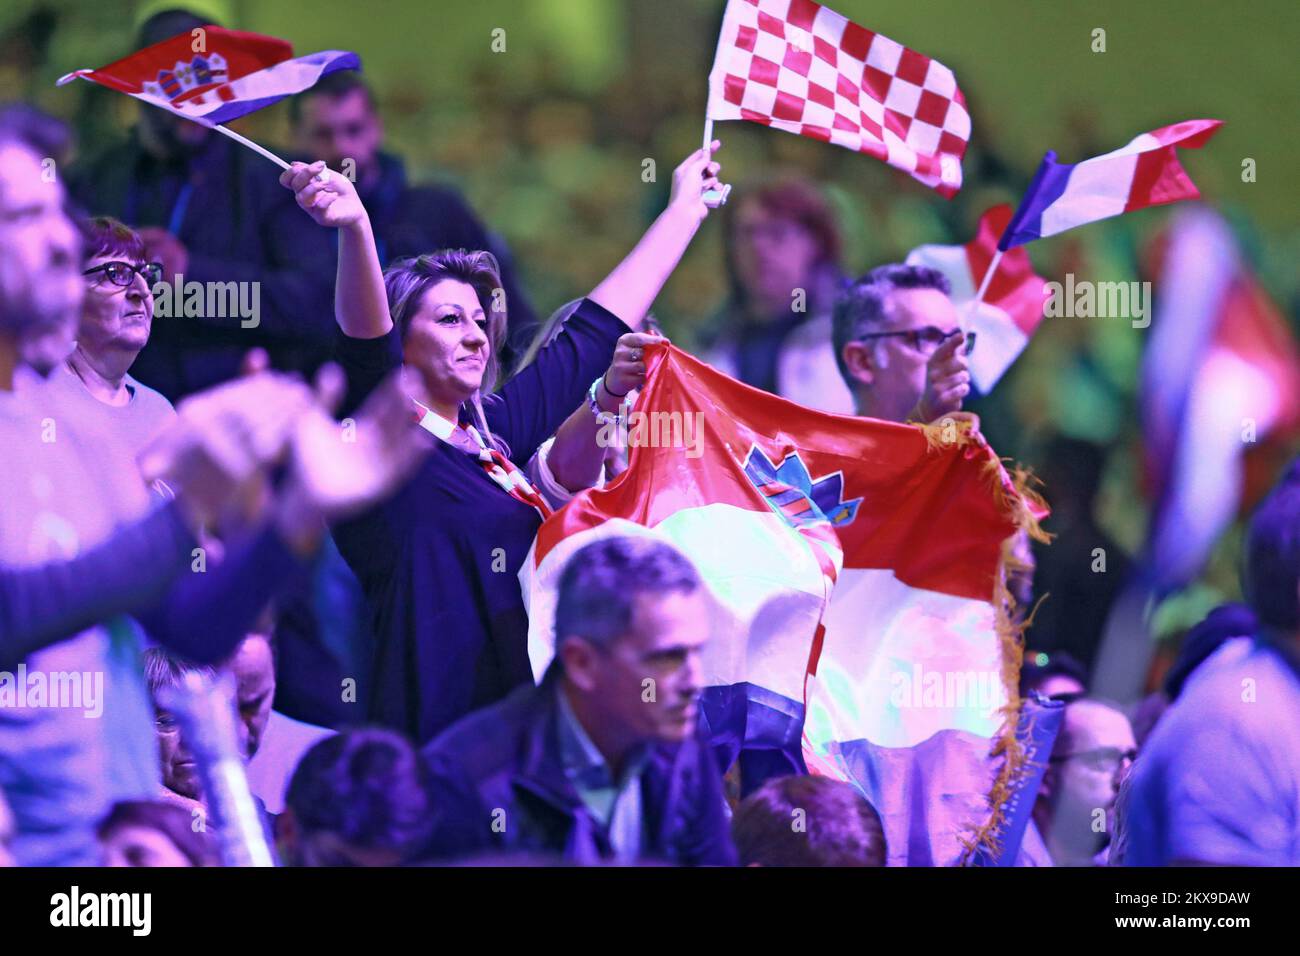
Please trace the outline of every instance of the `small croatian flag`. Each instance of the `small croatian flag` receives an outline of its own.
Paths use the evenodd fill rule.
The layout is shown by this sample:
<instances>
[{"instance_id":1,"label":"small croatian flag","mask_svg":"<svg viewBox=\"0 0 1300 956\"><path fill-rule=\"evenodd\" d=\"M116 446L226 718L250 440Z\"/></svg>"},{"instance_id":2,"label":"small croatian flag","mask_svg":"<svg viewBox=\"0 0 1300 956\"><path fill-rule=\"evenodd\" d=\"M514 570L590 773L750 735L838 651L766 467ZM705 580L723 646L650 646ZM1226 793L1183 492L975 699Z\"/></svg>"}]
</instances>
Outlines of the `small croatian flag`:
<instances>
[{"instance_id":1,"label":"small croatian flag","mask_svg":"<svg viewBox=\"0 0 1300 956\"><path fill-rule=\"evenodd\" d=\"M1176 147L1199 148L1217 132L1222 120L1188 120L1140 135L1118 150L1073 165L1057 164L1055 153L1049 150L997 248L1004 250L1081 225L1143 208L1201 197L1199 192L1179 162Z\"/></svg>"},{"instance_id":2,"label":"small croatian flag","mask_svg":"<svg viewBox=\"0 0 1300 956\"><path fill-rule=\"evenodd\" d=\"M290 43L270 36L206 26L197 31L180 34L101 68L77 70L58 79L59 86L81 77L169 111L191 121L210 127L226 123L309 88L326 74L345 69L360 69L360 59L354 52L326 51L295 58Z\"/></svg>"}]
</instances>

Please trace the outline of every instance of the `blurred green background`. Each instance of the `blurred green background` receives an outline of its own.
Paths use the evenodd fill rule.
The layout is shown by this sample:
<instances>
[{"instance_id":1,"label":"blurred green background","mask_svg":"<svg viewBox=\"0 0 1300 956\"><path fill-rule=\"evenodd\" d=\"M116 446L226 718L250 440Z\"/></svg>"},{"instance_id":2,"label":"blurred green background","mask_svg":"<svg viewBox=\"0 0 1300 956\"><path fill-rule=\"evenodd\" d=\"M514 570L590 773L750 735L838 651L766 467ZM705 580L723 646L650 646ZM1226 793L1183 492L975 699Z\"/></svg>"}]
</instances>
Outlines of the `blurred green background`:
<instances>
[{"instance_id":1,"label":"blurred green background","mask_svg":"<svg viewBox=\"0 0 1300 956\"><path fill-rule=\"evenodd\" d=\"M718 124L724 175L737 189L780 172L797 171L825 186L841 213L850 273L901 257L919 243L966 241L980 212L996 201L1015 202L1047 148L1068 163L1114 149L1141 132L1191 117L1222 118L1226 126L1206 148L1181 154L1204 196L1227 214L1265 287L1293 323L1300 303L1295 177L1300 145L1295 57L1300 31L1300 6L1292 0L1172 0L1060 2L1009 0L837 0L833 9L954 69L975 121L963 192L950 203L870 157L745 123ZM672 167L700 142L708 77L723 0L378 0L222 1L185 5L228 26L287 37L299 53L338 47L359 52L387 123L390 147L406 157L413 180L436 179L459 185L487 223L509 242L539 314L585 292L626 252L665 200ZM1062 434L1096 441L1110 449L1099 517L1110 533L1129 549L1139 545L1146 520L1138 481L1140 438L1134 392L1145 333L1120 320L1046 322L1025 355L982 411L995 448L1031 463L1047 438ZM0 98L28 100L76 123L85 150L129 126L137 104L84 83L55 90L54 79L71 68L100 66L130 52L135 25L147 14L178 3L9 1L0 15ZM1028 247L1040 274L1133 280L1144 244L1168 219L1169 210L1151 210L1093 225ZM669 334L688 347L725 296L720 224L709 222L656 307ZM286 109L282 103L245 120L238 128L273 147L286 141ZM1229 534L1206 578L1212 595L1235 594L1234 536ZM1257 182L1242 182L1242 162L1255 160ZM656 161L657 182L641 180L646 158ZM1093 30L1104 29L1106 52L1093 52ZM493 30L504 30L505 52L493 52Z\"/></svg>"}]
</instances>

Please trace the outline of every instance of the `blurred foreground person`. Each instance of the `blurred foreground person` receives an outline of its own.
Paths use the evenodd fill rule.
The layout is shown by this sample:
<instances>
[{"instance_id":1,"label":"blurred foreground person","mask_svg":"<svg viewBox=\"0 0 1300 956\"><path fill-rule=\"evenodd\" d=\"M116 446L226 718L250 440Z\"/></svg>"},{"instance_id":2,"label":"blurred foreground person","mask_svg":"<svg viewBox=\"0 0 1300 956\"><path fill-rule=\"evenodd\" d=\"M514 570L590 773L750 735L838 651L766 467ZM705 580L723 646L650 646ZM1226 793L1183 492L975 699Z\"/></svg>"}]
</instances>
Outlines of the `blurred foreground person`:
<instances>
[{"instance_id":1,"label":"blurred foreground person","mask_svg":"<svg viewBox=\"0 0 1300 956\"><path fill-rule=\"evenodd\" d=\"M103 865L110 867L193 867L218 865L217 859L203 833L194 831L191 815L183 808L169 803L156 801L128 801L115 804L111 812L99 826L97 831L103 855Z\"/></svg>"},{"instance_id":2,"label":"blurred foreground person","mask_svg":"<svg viewBox=\"0 0 1300 956\"><path fill-rule=\"evenodd\" d=\"M302 758L290 779L284 811L278 821L281 854L289 866L391 866L409 862L425 847L434 815L426 768L418 752L400 734L376 728L346 731L317 743Z\"/></svg>"},{"instance_id":3,"label":"blurred foreground person","mask_svg":"<svg viewBox=\"0 0 1300 956\"><path fill-rule=\"evenodd\" d=\"M556 605L556 655L540 686L520 689L502 702L459 721L427 748L439 818L434 851L446 857L491 852L560 854L571 863L658 861L686 865L732 865L736 858L728 830L719 768L697 732L703 677L700 654L709 630L707 593L693 565L675 549L652 539L614 537L587 545L573 555L561 576Z\"/></svg>"},{"instance_id":4,"label":"blurred foreground person","mask_svg":"<svg viewBox=\"0 0 1300 956\"><path fill-rule=\"evenodd\" d=\"M1023 851L1034 865L1093 866L1115 829L1115 798L1136 756L1136 740L1129 720L1115 705L1083 697L1066 704L1062 724L1040 786L1033 812L1033 824L1025 833Z\"/></svg>"},{"instance_id":5,"label":"blurred foreground person","mask_svg":"<svg viewBox=\"0 0 1300 956\"><path fill-rule=\"evenodd\" d=\"M1251 518L1244 546L1243 593L1258 622L1253 636L1228 638L1186 677L1179 694L1151 733L1133 770L1121 820L1127 843L1122 863L1134 866L1197 864L1240 866L1300 866L1300 647L1300 462L1296 462Z\"/></svg>"},{"instance_id":6,"label":"blurred foreground person","mask_svg":"<svg viewBox=\"0 0 1300 956\"><path fill-rule=\"evenodd\" d=\"M819 776L806 775L771 778L737 806L732 822L732 832L742 866L839 866L884 867L886 859L886 842L880 817L867 799L850 783Z\"/></svg>"},{"instance_id":7,"label":"blurred foreground person","mask_svg":"<svg viewBox=\"0 0 1300 956\"><path fill-rule=\"evenodd\" d=\"M16 857L26 865L93 864L99 857L93 829L115 801L153 797L159 768L152 713L140 666L144 635L131 614L148 618L153 638L190 658L214 661L226 656L247 630L237 617L255 589L272 589L316 549L326 519L339 519L386 496L417 465L421 454L391 410L401 396L394 382L376 392L376 404L356 421L355 442L345 442L323 407L338 398L340 383L323 378L318 393L286 377L263 373L195 397L147 451L146 477L165 482L174 496L143 514L100 489L105 480L79 417L48 415L14 387L17 377L51 372L71 354L85 294L81 239L65 211L62 184L42 174L51 120L25 108L0 109L0 470L0 671L0 784L17 820ZM198 533L217 523L235 501L245 506L260 501L256 535L243 559L229 555L216 570L197 575ZM287 464L285 480L274 494L249 494L268 485L270 467Z\"/></svg>"}]
</instances>

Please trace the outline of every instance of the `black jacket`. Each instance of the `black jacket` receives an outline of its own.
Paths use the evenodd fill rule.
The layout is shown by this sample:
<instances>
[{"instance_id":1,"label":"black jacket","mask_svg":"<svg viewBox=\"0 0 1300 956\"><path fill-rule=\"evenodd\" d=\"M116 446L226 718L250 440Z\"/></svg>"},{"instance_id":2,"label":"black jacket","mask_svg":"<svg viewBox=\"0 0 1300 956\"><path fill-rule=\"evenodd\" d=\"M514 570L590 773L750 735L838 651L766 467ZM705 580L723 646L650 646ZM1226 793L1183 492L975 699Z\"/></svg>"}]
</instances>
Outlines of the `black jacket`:
<instances>
[{"instance_id":1,"label":"black jacket","mask_svg":"<svg viewBox=\"0 0 1300 956\"><path fill-rule=\"evenodd\" d=\"M335 275L335 231L321 228L297 207L293 194L278 183L280 171L273 163L216 133L191 158L165 163L146 153L134 130L127 140L73 169L69 190L87 215L112 215L135 227L168 227L186 247L190 256L184 282L260 282L258 326L246 327L239 316L155 317L150 341L131 370L134 376L174 400L237 375L242 356L254 345L268 349L274 367L309 372L330 356L335 336L333 294Z\"/></svg>"},{"instance_id":2,"label":"black jacket","mask_svg":"<svg viewBox=\"0 0 1300 956\"><path fill-rule=\"evenodd\" d=\"M568 780L561 761L558 731L560 681L558 667L553 666L540 686L520 688L503 701L460 720L425 749L438 813L432 855L446 857L531 855L541 860L593 863L612 857L608 831L591 815ZM723 796L721 774L708 748L697 737L678 745L655 744L641 776L643 819L643 860L684 865L736 865Z\"/></svg>"}]
</instances>

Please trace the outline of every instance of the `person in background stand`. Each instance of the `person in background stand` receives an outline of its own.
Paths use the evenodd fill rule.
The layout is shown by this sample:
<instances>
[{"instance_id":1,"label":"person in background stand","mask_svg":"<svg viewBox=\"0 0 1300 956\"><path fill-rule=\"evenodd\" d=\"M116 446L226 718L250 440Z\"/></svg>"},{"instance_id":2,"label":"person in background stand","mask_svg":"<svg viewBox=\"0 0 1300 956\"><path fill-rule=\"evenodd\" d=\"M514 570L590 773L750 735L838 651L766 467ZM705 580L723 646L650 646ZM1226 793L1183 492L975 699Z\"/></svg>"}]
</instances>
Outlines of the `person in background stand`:
<instances>
[{"instance_id":1,"label":"person in background stand","mask_svg":"<svg viewBox=\"0 0 1300 956\"><path fill-rule=\"evenodd\" d=\"M498 263L510 321L507 340L501 356L503 367L510 367L514 353L535 329L536 317L520 285L505 243L489 233L458 191L444 185L410 186L402 159L382 149L385 129L372 92L356 71L339 71L323 77L316 85L291 100L289 107L295 149L301 154L324 161L330 169L342 172L352 180L371 220L381 265L385 266L397 259L443 249L480 249L492 252Z\"/></svg>"},{"instance_id":2,"label":"person in background stand","mask_svg":"<svg viewBox=\"0 0 1300 956\"><path fill-rule=\"evenodd\" d=\"M74 167L69 177L71 194L88 213L110 215L136 228L147 246L149 259L163 264L162 282L235 283L247 314L185 314L173 294L168 315L157 314L152 339L135 364L135 376L173 401L237 375L244 354L253 346L265 347L275 368L310 373L328 356L335 332L329 320L333 253L328 237L306 224L278 185L275 165L214 131L147 104L139 104L139 120L124 143L109 148ZM204 25L209 22L178 8L153 15L141 27L137 43L142 48Z\"/></svg>"}]
</instances>

